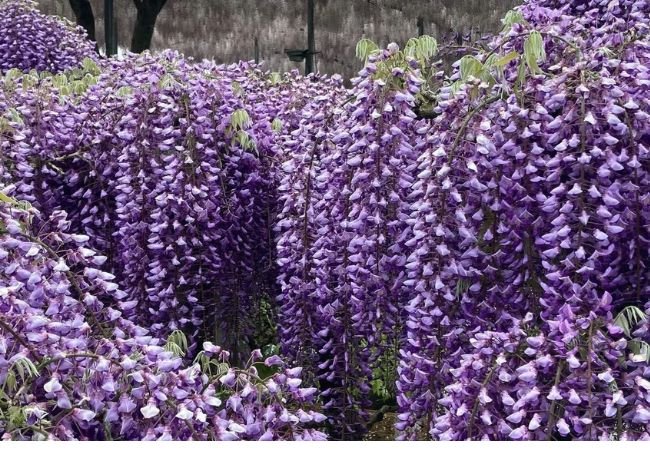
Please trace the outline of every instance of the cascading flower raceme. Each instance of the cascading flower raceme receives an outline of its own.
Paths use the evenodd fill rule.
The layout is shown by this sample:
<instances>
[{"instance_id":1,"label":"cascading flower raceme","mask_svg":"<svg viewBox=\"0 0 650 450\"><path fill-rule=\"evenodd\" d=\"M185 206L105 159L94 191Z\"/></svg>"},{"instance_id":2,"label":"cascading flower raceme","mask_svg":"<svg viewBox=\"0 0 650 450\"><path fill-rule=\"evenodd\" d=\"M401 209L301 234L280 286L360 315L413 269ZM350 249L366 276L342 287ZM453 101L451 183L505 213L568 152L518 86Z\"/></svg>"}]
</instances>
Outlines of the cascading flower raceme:
<instances>
[{"instance_id":1,"label":"cascading flower raceme","mask_svg":"<svg viewBox=\"0 0 650 450\"><path fill-rule=\"evenodd\" d=\"M500 84L471 79L460 93L443 90L432 132L431 147L421 155L411 214L414 252L409 258L408 282L417 291L407 308L411 328L400 365L398 430L403 438L412 438L425 431L440 439L648 439L647 392L641 385L648 374L647 356L633 352L633 336L625 335L615 319L627 307L648 308L648 142L648 82L647 3L621 2L631 13L620 17L612 6L612 20L592 27L588 16L580 19L532 4L521 9L529 24L516 24L494 40L498 54L525 50L530 25L542 35L546 56L544 73L523 78L515 63L505 66ZM436 251L418 252L424 246Z\"/></svg>"},{"instance_id":2,"label":"cascading flower raceme","mask_svg":"<svg viewBox=\"0 0 650 450\"><path fill-rule=\"evenodd\" d=\"M295 113L310 100L306 91L287 95L288 87L302 84L314 90L330 81L289 75L280 80L247 63L223 68L210 62L193 63L172 52L155 56L146 55L103 63L103 70L87 60L79 71L49 79L12 71L5 76L2 103L8 107L4 125L8 134L0 143L9 162L2 168L4 180L13 187L8 192L39 207L46 214L60 207L69 213L73 228L90 236L94 247L107 256L107 268L129 295L121 306L128 317L161 338L177 328L186 331L194 343L196 336L214 340L229 350L235 363L241 362L257 346L253 339L260 298L274 296L274 247L270 228L276 209L276 142L282 130L290 131ZM15 109L16 103L27 107Z\"/></svg>"},{"instance_id":3,"label":"cascading flower raceme","mask_svg":"<svg viewBox=\"0 0 650 450\"><path fill-rule=\"evenodd\" d=\"M379 149L383 158L394 158L388 136L374 147L377 130L403 102L405 84L390 84L396 72L377 76L377 61L396 48L372 58L351 91L352 104L332 111L333 124L322 125L322 115L305 119L303 135L286 143L291 152L285 185L294 184L285 203L296 209L279 221L281 301L287 300L287 352L293 356L299 350L315 361L337 437L355 434L351 425L364 420L365 403L349 393L347 383L356 380L352 391L362 396L371 377L372 345L378 337L373 308L388 317L395 298L402 330L397 371L398 432L401 438L476 439L648 439L647 347L647 321L621 328L621 318L632 308L648 312L648 182L648 3L639 1L565 2L560 5L541 1L522 6L490 44L492 51L474 58L482 73L463 60L437 95L432 120L405 120L394 127L408 155L393 168L372 154ZM395 173L404 185L391 195L395 209L387 214L381 193L389 190ZM375 266L388 247L404 259L395 267ZM404 80L420 76L413 60L396 71ZM391 214L402 222L384 235L376 234ZM398 291L378 287L387 280L398 283L406 277ZM310 152L315 138L320 136L316 162ZM427 95L416 82L408 94ZM372 89L388 84L384 98ZM377 247L377 235L391 244ZM391 175L374 177L371 168Z\"/></svg>"},{"instance_id":4,"label":"cascading flower raceme","mask_svg":"<svg viewBox=\"0 0 650 450\"><path fill-rule=\"evenodd\" d=\"M27 205L2 196L0 200L0 259L3 269L0 275L0 381L2 385L3 416L0 422L3 439L120 440L228 440L324 439L324 434L311 428L326 417L309 409L316 389L301 387L301 368L287 368L277 356L263 361L260 350L254 351L243 370L227 366L229 353L208 342L204 343L199 360L187 365L170 344L151 336L146 329L126 319L118 305L127 295L115 282L115 276L100 269L106 258L88 247L89 237L69 232L70 223L62 211L44 218ZM48 232L41 235L30 231L45 225L48 221ZM262 379L257 368L276 373Z\"/></svg>"},{"instance_id":5,"label":"cascading flower raceme","mask_svg":"<svg viewBox=\"0 0 650 450\"><path fill-rule=\"evenodd\" d=\"M33 70L57 73L80 66L85 58L95 59L97 56L93 43L88 40L85 31L62 18L43 15L37 10L35 2L28 0L0 0L0 75L13 68L26 72Z\"/></svg>"}]
</instances>

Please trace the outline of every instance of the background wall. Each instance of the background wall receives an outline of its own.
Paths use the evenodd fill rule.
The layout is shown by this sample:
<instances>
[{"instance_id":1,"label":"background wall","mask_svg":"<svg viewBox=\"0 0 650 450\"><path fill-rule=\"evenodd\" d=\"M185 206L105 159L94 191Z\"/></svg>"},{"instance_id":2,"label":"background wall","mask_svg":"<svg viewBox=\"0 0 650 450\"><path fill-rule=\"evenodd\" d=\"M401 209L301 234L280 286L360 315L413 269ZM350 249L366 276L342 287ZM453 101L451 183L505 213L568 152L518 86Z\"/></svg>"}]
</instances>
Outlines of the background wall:
<instances>
[{"instance_id":1,"label":"background wall","mask_svg":"<svg viewBox=\"0 0 650 450\"><path fill-rule=\"evenodd\" d=\"M225 63L255 59L255 37L258 38L260 59L265 61L270 69L280 71L304 67L304 64L290 62L284 53L284 48L306 48L306 0L169 0L158 18L152 44L152 50L172 48L198 58L210 58ZM440 39L452 37L457 33L477 35L498 30L501 18L510 9L521 2L517 0L316 0L316 47L321 52L316 59L318 71L326 73L340 73L346 77L353 77L361 66L355 55L356 41L365 36L384 46L393 41L403 44L408 38L417 35L417 21L420 16L424 19L424 32ZM129 48L136 13L132 0L115 0L120 47ZM67 0L39 0L40 8L47 13L74 17ZM95 14L99 45L103 46L103 0L91 0Z\"/></svg>"}]
</instances>

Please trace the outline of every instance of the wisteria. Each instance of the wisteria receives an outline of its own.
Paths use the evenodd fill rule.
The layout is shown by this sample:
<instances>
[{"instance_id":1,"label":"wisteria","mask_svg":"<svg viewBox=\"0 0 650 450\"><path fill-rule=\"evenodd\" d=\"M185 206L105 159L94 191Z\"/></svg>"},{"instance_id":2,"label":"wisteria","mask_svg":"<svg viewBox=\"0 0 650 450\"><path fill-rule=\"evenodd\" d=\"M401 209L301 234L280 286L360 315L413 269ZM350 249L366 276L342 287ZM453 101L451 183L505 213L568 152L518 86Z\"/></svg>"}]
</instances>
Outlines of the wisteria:
<instances>
[{"instance_id":1,"label":"wisteria","mask_svg":"<svg viewBox=\"0 0 650 450\"><path fill-rule=\"evenodd\" d=\"M503 68L500 83L470 79L462 92L443 89L428 151L421 154L410 219L415 250L409 258L409 282L416 292L406 308L411 323L400 365L398 430L405 439L423 430L440 439L535 439L552 438L591 439L648 439L647 392L640 386L648 375L647 355L637 355L614 318L628 305L647 311L648 219L648 128L647 117L648 59L646 2L629 2L629 15L616 15L596 29L587 15L580 19L532 4L521 10L542 37L547 59L538 71L523 79L514 61ZM521 22L495 39L494 48L503 53L526 50L527 25ZM423 245L435 251L417 252Z\"/></svg>"},{"instance_id":2,"label":"wisteria","mask_svg":"<svg viewBox=\"0 0 650 450\"><path fill-rule=\"evenodd\" d=\"M260 350L255 350L242 370L228 366L228 352L208 342L204 343L199 359L187 365L182 358L185 347L181 340L175 346L151 336L146 329L126 319L118 305L127 295L114 281L114 276L100 269L106 258L87 247L89 237L69 232L70 223L62 212L44 218L26 204L17 202L3 194L0 204L0 258L3 262L0 325L3 331L0 348L3 415L0 421L4 439L108 439L165 440L322 439L325 435L308 427L324 420L324 415L308 410L317 389L301 387L300 368L287 368L277 356L263 360ZM41 227L46 219L51 231L40 235L31 234L30 227ZM260 366L275 368L273 375L264 379L257 373Z\"/></svg>"},{"instance_id":3,"label":"wisteria","mask_svg":"<svg viewBox=\"0 0 650 450\"><path fill-rule=\"evenodd\" d=\"M52 73L57 73L79 66L85 58L97 58L94 46L87 38L84 30L61 18L41 14L36 7L36 3L30 0L0 0L0 75L14 68L27 72L31 70L46 71Z\"/></svg>"},{"instance_id":4,"label":"wisteria","mask_svg":"<svg viewBox=\"0 0 650 450\"><path fill-rule=\"evenodd\" d=\"M395 437L404 440L650 440L650 4L644 0L528 1L505 16L502 31L478 44L461 48L466 54L445 73L433 38L424 36L382 49L363 39L356 49L365 66L347 89L339 76L277 74L247 61L227 66L191 59L172 51L98 60L88 43L74 47L66 39L83 40L83 35L67 24L39 15L28 1L0 0L0 43L27 39L19 51L7 43L0 48L15 59L0 62L0 379L0 428L5 439L113 440L361 439L376 420L380 404L395 411ZM31 32L17 34L25 15L35 26L67 33L60 51Z\"/></svg>"},{"instance_id":5,"label":"wisteria","mask_svg":"<svg viewBox=\"0 0 650 450\"><path fill-rule=\"evenodd\" d=\"M647 4L643 2L571 2L565 7L534 1L510 14L503 32L492 40L489 51L461 60L436 95L432 120L418 120L416 101L429 100L426 88L439 82L426 81L416 57L387 71L396 47L372 56L352 91L355 100L338 113L338 125L324 129L331 156L323 156L315 171L314 205L302 218L315 238L309 250L299 240L300 220L291 231L298 263L311 267L307 277L290 288L316 311L313 350L322 354L315 372L325 374L323 398L344 392L328 406L354 412L363 424L364 388L371 377L373 343L380 323L371 314L375 311L389 318L397 304L396 324L401 331L397 388L398 432L400 438L473 439L648 439L647 346L641 344L648 328L624 317L632 311L648 311L648 81ZM391 145L390 132L373 147L375 129L393 117L400 122L391 131L401 144ZM373 210L374 202L382 202L375 190L390 192L393 209ZM355 421L353 417L332 415L342 436ZM374 152L393 159L395 146L402 157L392 168L373 158ZM357 399L342 384L355 378ZM400 219L384 233L375 234L392 217ZM381 290L381 280L396 283ZM390 336L390 327L381 329L382 336ZM384 95L368 94L373 87ZM375 265L382 260L397 265Z\"/></svg>"},{"instance_id":6,"label":"wisteria","mask_svg":"<svg viewBox=\"0 0 650 450\"><path fill-rule=\"evenodd\" d=\"M172 52L156 56L131 57L111 64L100 76L98 67L86 59L83 68L65 77L39 81L32 76L9 72L5 78L5 103L10 111L5 120L12 134L0 144L9 163L3 171L12 195L31 202L46 214L61 207L69 213L74 229L91 236L93 246L107 256L107 270L114 274L128 295L122 306L126 315L162 338L175 329L186 331L195 342L197 336L213 339L231 351L237 363L257 345L252 339L260 295L273 296L273 239L269 229L275 209L275 189L276 139L281 129L290 130L293 111L299 110L303 93L287 96L286 87L299 83L321 86L320 81L294 78L292 84L245 63L225 68L209 62L193 63ZM12 106L18 103L31 107L20 112ZM259 111L263 98L270 106ZM285 103L272 101L282 95Z\"/></svg>"}]
</instances>

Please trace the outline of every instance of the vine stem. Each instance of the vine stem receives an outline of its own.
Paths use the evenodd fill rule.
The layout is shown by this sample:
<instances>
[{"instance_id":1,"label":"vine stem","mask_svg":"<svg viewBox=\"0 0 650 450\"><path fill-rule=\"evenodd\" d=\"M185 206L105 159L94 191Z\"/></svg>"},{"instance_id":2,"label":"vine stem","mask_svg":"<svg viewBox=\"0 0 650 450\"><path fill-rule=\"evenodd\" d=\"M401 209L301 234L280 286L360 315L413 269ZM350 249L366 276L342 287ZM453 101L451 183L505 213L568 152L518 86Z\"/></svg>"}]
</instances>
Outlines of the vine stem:
<instances>
[{"instance_id":1,"label":"vine stem","mask_svg":"<svg viewBox=\"0 0 650 450\"><path fill-rule=\"evenodd\" d=\"M483 381L479 390L479 394L476 398L473 406L468 425L467 432L467 439L472 441L472 434L473 428L475 421L476 414L478 410L479 402L480 391L485 388L490 381L496 370L497 364L495 363L490 370Z\"/></svg>"},{"instance_id":2,"label":"vine stem","mask_svg":"<svg viewBox=\"0 0 650 450\"><path fill-rule=\"evenodd\" d=\"M550 440L554 429L557 418L555 412L557 401L552 399L549 409L549 420L547 432L547 440ZM558 365L554 382L554 386L557 386L559 384L562 372L564 368L565 361L561 360Z\"/></svg>"},{"instance_id":3,"label":"vine stem","mask_svg":"<svg viewBox=\"0 0 650 450\"><path fill-rule=\"evenodd\" d=\"M493 96L486 99L475 108L471 110L463 121L450 150L448 159L451 163L455 152L470 122L475 115L484 108L500 99L502 95L498 94Z\"/></svg>"},{"instance_id":4,"label":"vine stem","mask_svg":"<svg viewBox=\"0 0 650 450\"><path fill-rule=\"evenodd\" d=\"M574 44L563 37L546 32L541 32L536 30L532 30L532 31L521 33L516 34L501 42L498 46L493 49L486 55L485 60L486 61L493 55L498 51L505 45L513 40L513 39L526 36L529 36L532 32L537 31L540 35L561 41L573 49L576 53L576 54L580 55L580 49Z\"/></svg>"},{"instance_id":5,"label":"vine stem","mask_svg":"<svg viewBox=\"0 0 650 450\"><path fill-rule=\"evenodd\" d=\"M26 348L39 364L41 364L42 360L36 352L34 348L21 336L14 330L12 326L7 323L3 318L0 318L0 327L12 335L22 346Z\"/></svg>"}]
</instances>

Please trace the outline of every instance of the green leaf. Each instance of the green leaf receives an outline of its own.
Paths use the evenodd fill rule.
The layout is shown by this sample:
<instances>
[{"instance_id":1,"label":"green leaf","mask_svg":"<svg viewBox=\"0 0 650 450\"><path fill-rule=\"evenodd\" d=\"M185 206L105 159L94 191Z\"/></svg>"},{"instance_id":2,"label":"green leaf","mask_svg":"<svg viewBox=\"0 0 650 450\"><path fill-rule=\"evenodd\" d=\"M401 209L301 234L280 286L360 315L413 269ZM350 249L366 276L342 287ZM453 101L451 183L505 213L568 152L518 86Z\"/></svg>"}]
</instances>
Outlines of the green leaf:
<instances>
[{"instance_id":1,"label":"green leaf","mask_svg":"<svg viewBox=\"0 0 650 450\"><path fill-rule=\"evenodd\" d=\"M417 58L417 54L418 40L417 38L410 38L407 42L404 48L404 53L405 55L410 57Z\"/></svg>"},{"instance_id":2,"label":"green leaf","mask_svg":"<svg viewBox=\"0 0 650 450\"><path fill-rule=\"evenodd\" d=\"M362 38L357 44L356 49L356 55L360 60L364 62L364 66L367 63L368 59L374 52L378 51L378 46L372 41L366 38Z\"/></svg>"},{"instance_id":3,"label":"green leaf","mask_svg":"<svg viewBox=\"0 0 650 450\"><path fill-rule=\"evenodd\" d=\"M232 114L231 119L231 124L232 128L236 130L240 130L248 128L251 124L251 120L249 115L247 111L243 109L239 109Z\"/></svg>"},{"instance_id":4,"label":"green leaf","mask_svg":"<svg viewBox=\"0 0 650 450\"><path fill-rule=\"evenodd\" d=\"M181 357L185 355L188 348L188 342L186 336L182 331L178 330L174 330L168 338L166 343L164 347L166 351L170 351L176 356Z\"/></svg>"},{"instance_id":5,"label":"green leaf","mask_svg":"<svg viewBox=\"0 0 650 450\"><path fill-rule=\"evenodd\" d=\"M18 203L16 200L11 197L0 191L0 202L7 203L13 205L17 205Z\"/></svg>"},{"instance_id":6,"label":"green leaf","mask_svg":"<svg viewBox=\"0 0 650 450\"><path fill-rule=\"evenodd\" d=\"M648 316L639 308L635 306L627 306L617 315L614 321L616 325L622 328L627 336L630 337L634 329L638 324L647 320Z\"/></svg>"},{"instance_id":7,"label":"green leaf","mask_svg":"<svg viewBox=\"0 0 650 450\"><path fill-rule=\"evenodd\" d=\"M282 131L283 125L282 121L278 118L275 118L272 123L271 125L274 132L278 133Z\"/></svg>"},{"instance_id":8,"label":"green leaf","mask_svg":"<svg viewBox=\"0 0 650 450\"><path fill-rule=\"evenodd\" d=\"M102 72L96 62L89 58L85 58L82 62L82 66L85 72L89 74L96 75L98 75Z\"/></svg>"},{"instance_id":9,"label":"green leaf","mask_svg":"<svg viewBox=\"0 0 650 450\"><path fill-rule=\"evenodd\" d=\"M122 98L130 96L132 94L133 90L130 86L122 86L117 90L116 94L117 96Z\"/></svg>"},{"instance_id":10,"label":"green leaf","mask_svg":"<svg viewBox=\"0 0 650 450\"><path fill-rule=\"evenodd\" d=\"M534 73L540 73L541 71L538 63L545 60L546 56L543 39L540 33L534 30L526 39L524 43L524 58L530 70Z\"/></svg>"},{"instance_id":11,"label":"green leaf","mask_svg":"<svg viewBox=\"0 0 650 450\"><path fill-rule=\"evenodd\" d=\"M276 72L272 72L269 77L269 79L272 85L276 85L280 83L282 81L282 77L280 73Z\"/></svg>"},{"instance_id":12,"label":"green leaf","mask_svg":"<svg viewBox=\"0 0 650 450\"><path fill-rule=\"evenodd\" d=\"M509 10L501 21L504 25L504 30L510 30L515 23L523 24L527 23L521 12L516 10Z\"/></svg>"},{"instance_id":13,"label":"green leaf","mask_svg":"<svg viewBox=\"0 0 650 450\"><path fill-rule=\"evenodd\" d=\"M483 64L477 59L473 56L467 55L460 59L460 69L461 79L466 82L469 77L480 77L484 69Z\"/></svg>"},{"instance_id":14,"label":"green leaf","mask_svg":"<svg viewBox=\"0 0 650 450\"><path fill-rule=\"evenodd\" d=\"M25 357L21 357L14 362L11 367L9 371L15 371L16 377L18 379L20 379L21 383L25 383L29 378L37 377L39 373L32 361Z\"/></svg>"},{"instance_id":15,"label":"green leaf","mask_svg":"<svg viewBox=\"0 0 650 450\"><path fill-rule=\"evenodd\" d=\"M507 54L495 60L492 65L496 67L500 67L500 68L504 67L509 63L514 60L518 58L520 55L517 51L512 51Z\"/></svg>"},{"instance_id":16,"label":"green leaf","mask_svg":"<svg viewBox=\"0 0 650 450\"><path fill-rule=\"evenodd\" d=\"M426 61L430 60L433 56L437 53L438 47L437 41L433 37L426 35L421 35L417 40L417 55L418 59Z\"/></svg>"}]
</instances>

